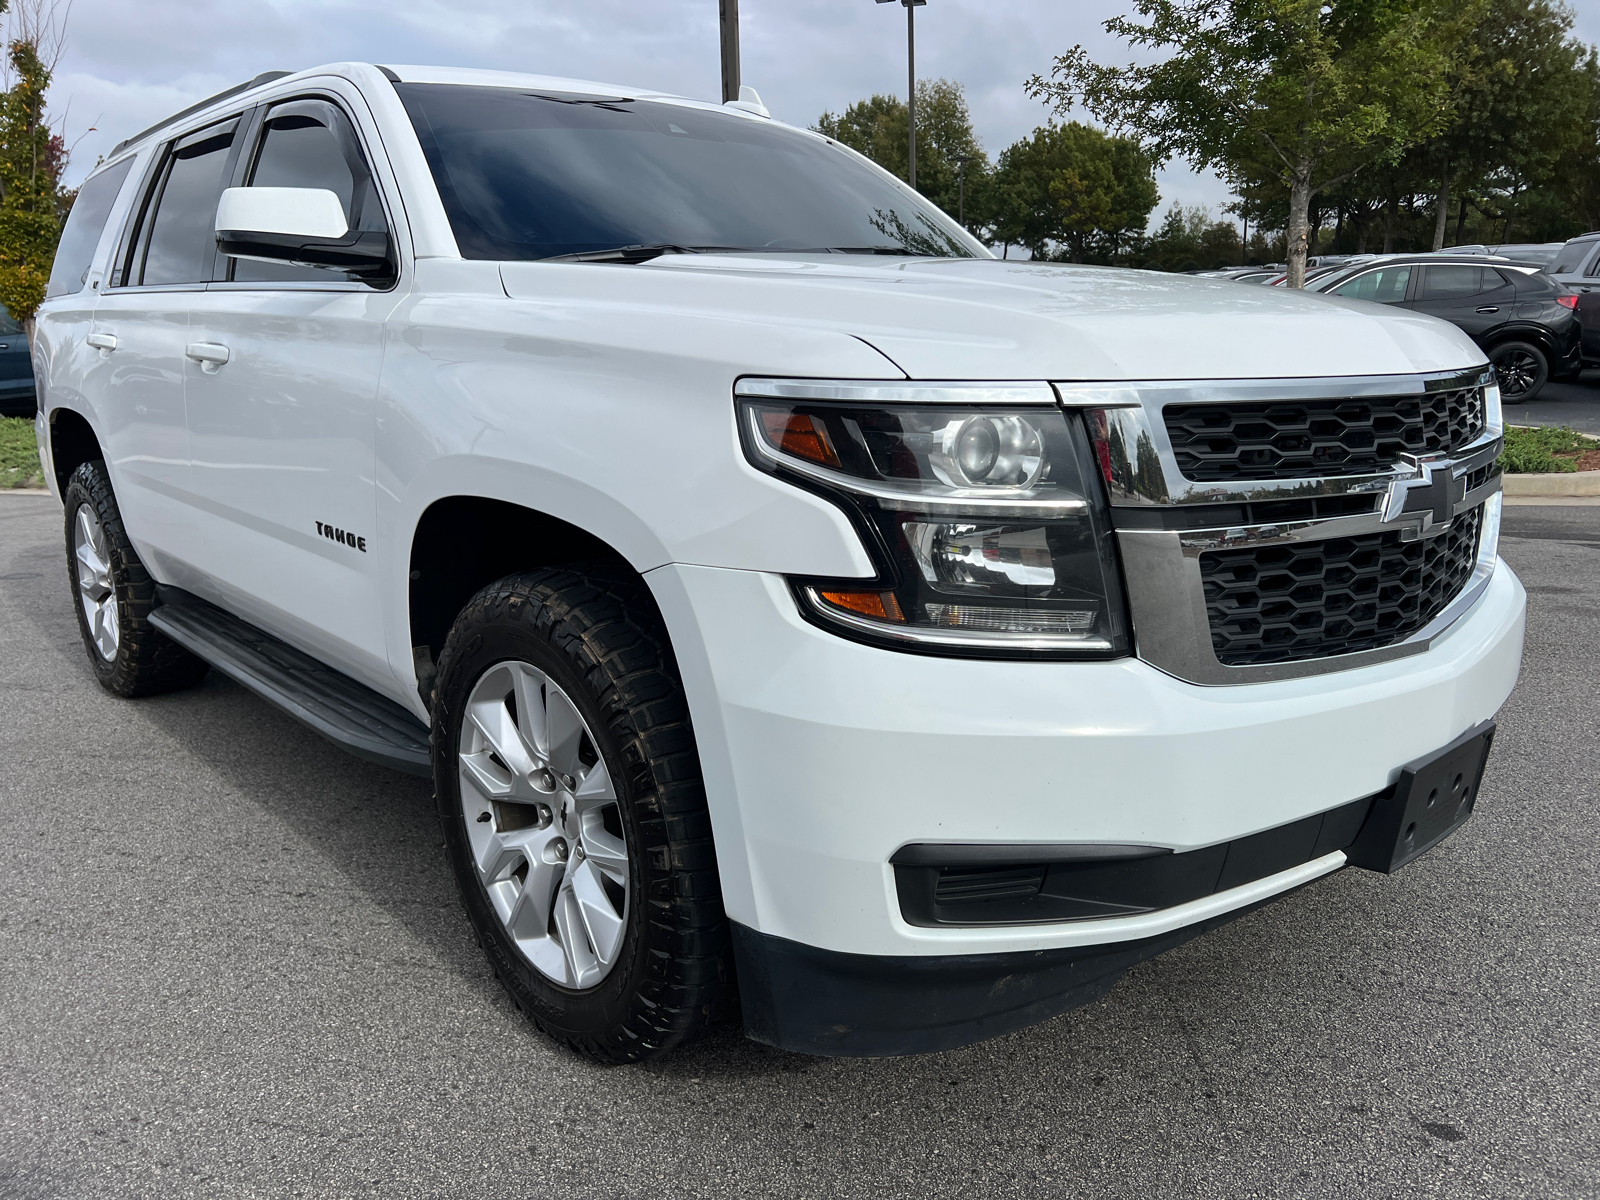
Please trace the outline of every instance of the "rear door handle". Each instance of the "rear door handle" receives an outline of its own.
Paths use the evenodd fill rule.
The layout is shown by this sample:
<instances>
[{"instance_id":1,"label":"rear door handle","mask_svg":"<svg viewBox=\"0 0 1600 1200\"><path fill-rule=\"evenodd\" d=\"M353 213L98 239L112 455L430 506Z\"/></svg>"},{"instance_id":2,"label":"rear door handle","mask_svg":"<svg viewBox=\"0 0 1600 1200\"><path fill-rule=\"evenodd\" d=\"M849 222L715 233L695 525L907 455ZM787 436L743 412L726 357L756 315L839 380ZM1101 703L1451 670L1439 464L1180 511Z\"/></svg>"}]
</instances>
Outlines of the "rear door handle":
<instances>
[{"instance_id":1,"label":"rear door handle","mask_svg":"<svg viewBox=\"0 0 1600 1200\"><path fill-rule=\"evenodd\" d=\"M118 339L114 335L102 333L94 333L87 336L85 340L87 345L100 351L107 356L118 348Z\"/></svg>"},{"instance_id":2,"label":"rear door handle","mask_svg":"<svg viewBox=\"0 0 1600 1200\"><path fill-rule=\"evenodd\" d=\"M200 364L202 370L208 373L214 373L230 361L230 350L225 346L218 343L190 343L185 350L186 357Z\"/></svg>"},{"instance_id":3,"label":"rear door handle","mask_svg":"<svg viewBox=\"0 0 1600 1200\"><path fill-rule=\"evenodd\" d=\"M1477 308L1475 311L1480 314L1492 314L1498 312L1498 306L1487 306Z\"/></svg>"}]
</instances>

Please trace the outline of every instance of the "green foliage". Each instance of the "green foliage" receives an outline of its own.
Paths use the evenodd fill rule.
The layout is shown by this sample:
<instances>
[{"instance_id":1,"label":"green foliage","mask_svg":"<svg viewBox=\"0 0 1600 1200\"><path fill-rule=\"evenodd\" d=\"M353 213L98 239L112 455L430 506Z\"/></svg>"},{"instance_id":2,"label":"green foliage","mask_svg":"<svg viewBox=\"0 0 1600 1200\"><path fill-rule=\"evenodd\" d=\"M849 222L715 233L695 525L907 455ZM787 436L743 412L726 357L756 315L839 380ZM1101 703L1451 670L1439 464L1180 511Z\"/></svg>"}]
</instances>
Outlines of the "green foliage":
<instances>
[{"instance_id":1,"label":"green foliage","mask_svg":"<svg viewBox=\"0 0 1600 1200\"><path fill-rule=\"evenodd\" d=\"M958 155L972 159L964 164L966 226L975 229L988 224L987 193L988 160L974 134L962 85L944 78L917 82L917 190L954 218L961 207L961 181L958 177ZM842 114L824 112L812 129L861 153L904 181L908 178L909 146L909 112L906 104L892 95L877 94L848 106Z\"/></svg>"},{"instance_id":2,"label":"green foliage","mask_svg":"<svg viewBox=\"0 0 1600 1200\"><path fill-rule=\"evenodd\" d=\"M1098 130L1073 121L1060 126L1052 122L1002 152L992 182L993 237L999 241L1027 246L1036 258L1050 257L1049 243L1058 243L1069 262L1106 261L1142 233L1159 198L1152 159L1131 139L1110 137Z\"/></svg>"},{"instance_id":3,"label":"green foliage","mask_svg":"<svg viewBox=\"0 0 1600 1200\"><path fill-rule=\"evenodd\" d=\"M1058 57L1049 80L1035 75L1028 89L1065 112L1079 104L1114 129L1138 137L1160 159L1179 154L1198 168L1216 167L1231 179L1273 178L1289 194L1286 215L1292 280L1299 284L1307 251L1310 201L1315 194L1438 134L1448 124L1452 81L1464 40L1489 0L1134 0L1139 19L1118 16L1106 22L1106 30L1161 60L1150 65L1106 66L1093 62L1081 45Z\"/></svg>"},{"instance_id":4,"label":"green foliage","mask_svg":"<svg viewBox=\"0 0 1600 1200\"><path fill-rule=\"evenodd\" d=\"M1600 449L1600 444L1566 427L1545 427L1523 428L1507 426L1505 433L1505 449L1499 462L1505 473L1528 474L1575 472L1578 468L1576 455Z\"/></svg>"},{"instance_id":5,"label":"green foliage","mask_svg":"<svg viewBox=\"0 0 1600 1200\"><path fill-rule=\"evenodd\" d=\"M1207 210L1198 206L1188 209L1175 203L1167 212L1156 232L1130 251L1131 265L1174 272L1208 270L1239 265L1245 256L1238 226L1234 222L1214 219ZM1264 261L1266 249L1264 245L1256 256L1258 261Z\"/></svg>"},{"instance_id":6,"label":"green foliage","mask_svg":"<svg viewBox=\"0 0 1600 1200\"><path fill-rule=\"evenodd\" d=\"M51 77L32 42L13 40L7 49L15 84L9 91L0 94L0 303L19 321L31 327L32 318L43 299L60 231L56 195L57 181L50 168L59 169L60 153L52 144L52 134L44 119L45 97Z\"/></svg>"},{"instance_id":7,"label":"green foliage","mask_svg":"<svg viewBox=\"0 0 1600 1200\"><path fill-rule=\"evenodd\" d=\"M0 489L42 486L42 471L33 422L25 418L0 418Z\"/></svg>"}]
</instances>

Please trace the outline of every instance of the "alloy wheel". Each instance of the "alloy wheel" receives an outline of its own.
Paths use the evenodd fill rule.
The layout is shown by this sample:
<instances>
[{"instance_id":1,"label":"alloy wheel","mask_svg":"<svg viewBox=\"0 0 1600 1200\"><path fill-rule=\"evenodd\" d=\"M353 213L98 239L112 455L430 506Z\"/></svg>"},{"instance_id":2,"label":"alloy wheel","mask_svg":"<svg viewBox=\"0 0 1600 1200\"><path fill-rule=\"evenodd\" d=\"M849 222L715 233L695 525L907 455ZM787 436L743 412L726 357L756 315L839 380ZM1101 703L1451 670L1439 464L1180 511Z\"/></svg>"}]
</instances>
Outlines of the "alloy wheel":
<instances>
[{"instance_id":1,"label":"alloy wheel","mask_svg":"<svg viewBox=\"0 0 1600 1200\"><path fill-rule=\"evenodd\" d=\"M98 653L108 662L115 660L120 642L120 628L115 589L105 534L99 517L89 504L81 504L78 510L74 527L74 553L77 564L77 583L90 637Z\"/></svg>"},{"instance_id":2,"label":"alloy wheel","mask_svg":"<svg viewBox=\"0 0 1600 1200\"><path fill-rule=\"evenodd\" d=\"M528 961L551 981L572 989L589 989L602 981L616 965L624 939L629 899L628 847L615 786L585 720L560 686L541 670L518 660L490 666L472 689L463 719L458 756L462 817L481 884L508 935Z\"/></svg>"},{"instance_id":3,"label":"alloy wheel","mask_svg":"<svg viewBox=\"0 0 1600 1200\"><path fill-rule=\"evenodd\" d=\"M1513 350L1496 360L1494 365L1500 390L1503 396L1519 396L1529 391L1536 383L1540 374L1538 362L1531 353L1521 350Z\"/></svg>"}]
</instances>

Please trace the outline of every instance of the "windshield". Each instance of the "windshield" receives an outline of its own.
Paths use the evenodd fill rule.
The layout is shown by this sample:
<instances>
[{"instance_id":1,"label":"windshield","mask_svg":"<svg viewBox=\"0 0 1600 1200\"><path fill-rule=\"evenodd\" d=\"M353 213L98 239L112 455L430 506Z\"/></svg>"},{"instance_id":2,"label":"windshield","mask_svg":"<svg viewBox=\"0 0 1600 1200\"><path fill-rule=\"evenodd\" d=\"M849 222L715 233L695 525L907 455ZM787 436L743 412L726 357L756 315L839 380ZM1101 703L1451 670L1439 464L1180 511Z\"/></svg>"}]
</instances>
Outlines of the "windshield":
<instances>
[{"instance_id":1,"label":"windshield","mask_svg":"<svg viewBox=\"0 0 1600 1200\"><path fill-rule=\"evenodd\" d=\"M481 259L539 259L640 246L695 250L839 251L953 257L989 257L986 250L932 204L842 148L799 131L730 113L662 102L452 85L396 84L421 141L463 257Z\"/></svg>"}]
</instances>

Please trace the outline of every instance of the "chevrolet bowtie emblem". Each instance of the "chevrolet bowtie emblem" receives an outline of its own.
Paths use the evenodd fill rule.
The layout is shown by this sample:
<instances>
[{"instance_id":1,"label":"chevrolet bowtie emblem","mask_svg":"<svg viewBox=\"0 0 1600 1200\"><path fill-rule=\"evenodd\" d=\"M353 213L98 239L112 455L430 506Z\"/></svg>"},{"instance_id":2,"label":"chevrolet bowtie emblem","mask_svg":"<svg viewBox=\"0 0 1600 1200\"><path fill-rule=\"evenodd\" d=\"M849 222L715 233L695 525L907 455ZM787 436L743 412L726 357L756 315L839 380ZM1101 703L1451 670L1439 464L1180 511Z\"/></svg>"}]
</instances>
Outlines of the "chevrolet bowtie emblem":
<instances>
[{"instance_id":1,"label":"chevrolet bowtie emblem","mask_svg":"<svg viewBox=\"0 0 1600 1200\"><path fill-rule=\"evenodd\" d=\"M1455 505L1465 498L1466 478L1455 478L1451 461L1443 456L1422 457L1402 454L1401 459L1413 466L1419 474L1414 478L1394 481L1389 484L1383 508L1383 520L1386 524L1403 523L1409 527L1402 531L1402 537L1432 537L1444 532L1453 518Z\"/></svg>"}]
</instances>

